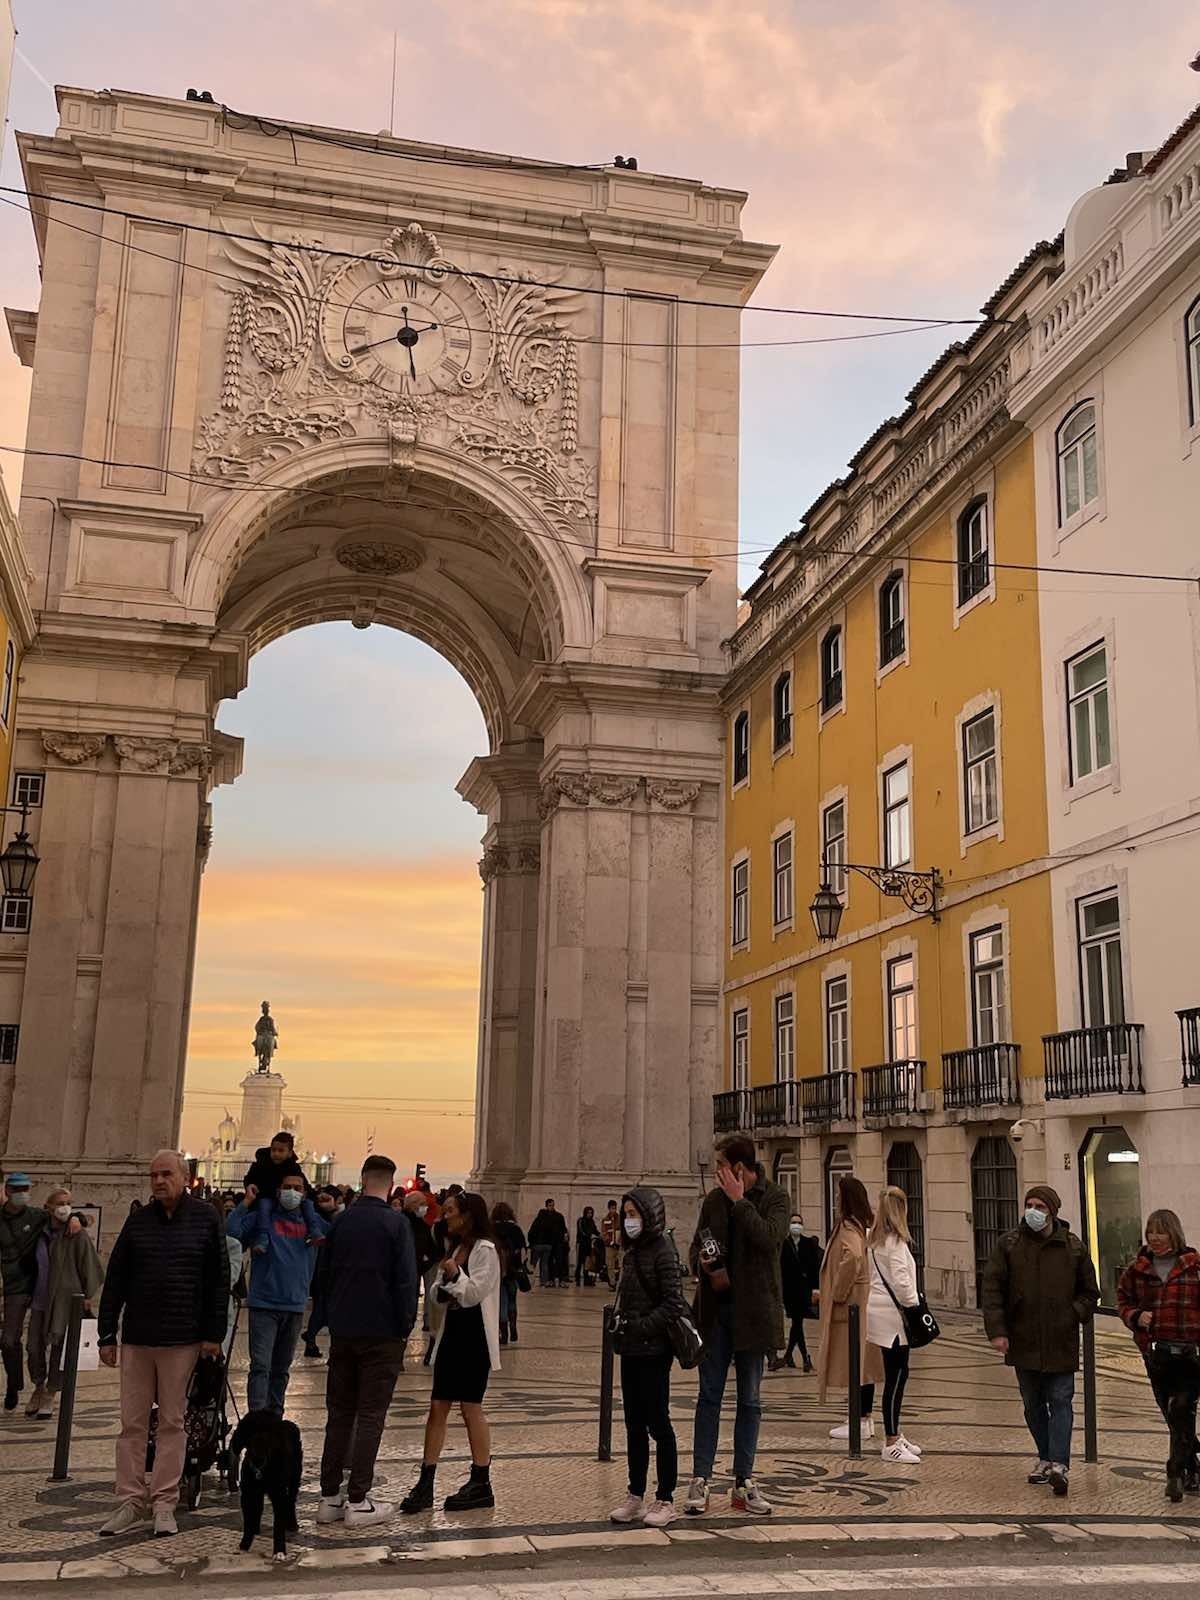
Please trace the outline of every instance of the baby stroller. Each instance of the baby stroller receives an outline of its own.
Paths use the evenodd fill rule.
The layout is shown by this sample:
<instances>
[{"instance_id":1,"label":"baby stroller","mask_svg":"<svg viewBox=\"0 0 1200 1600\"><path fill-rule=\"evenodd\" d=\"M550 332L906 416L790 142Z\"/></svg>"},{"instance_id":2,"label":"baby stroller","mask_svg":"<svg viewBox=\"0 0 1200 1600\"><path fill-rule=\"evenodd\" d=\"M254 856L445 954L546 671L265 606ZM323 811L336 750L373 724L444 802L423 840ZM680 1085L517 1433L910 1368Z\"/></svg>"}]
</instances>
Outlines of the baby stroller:
<instances>
[{"instance_id":1,"label":"baby stroller","mask_svg":"<svg viewBox=\"0 0 1200 1600\"><path fill-rule=\"evenodd\" d=\"M239 1489L237 1465L229 1446L232 1429L226 1411L226 1401L232 1402L235 1418L240 1419L229 1381L227 1364L223 1356L201 1359L193 1371L189 1384L185 1416L186 1452L180 1487L180 1503L189 1511L195 1511L200 1503L203 1474L215 1468L231 1495ZM147 1475L153 1468L156 1441L158 1409L155 1405L151 1411L146 1466ZM233 1330L235 1338L240 1307L239 1301Z\"/></svg>"}]
</instances>

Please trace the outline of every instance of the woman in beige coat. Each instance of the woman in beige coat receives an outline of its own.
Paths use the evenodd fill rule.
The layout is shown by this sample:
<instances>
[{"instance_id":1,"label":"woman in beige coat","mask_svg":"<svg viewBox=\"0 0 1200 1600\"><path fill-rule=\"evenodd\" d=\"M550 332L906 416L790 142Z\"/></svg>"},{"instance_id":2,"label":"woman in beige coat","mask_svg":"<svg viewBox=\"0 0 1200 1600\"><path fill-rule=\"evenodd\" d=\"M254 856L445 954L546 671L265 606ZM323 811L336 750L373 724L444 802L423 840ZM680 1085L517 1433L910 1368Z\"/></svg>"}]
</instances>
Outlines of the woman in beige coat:
<instances>
[{"instance_id":1,"label":"woman in beige coat","mask_svg":"<svg viewBox=\"0 0 1200 1600\"><path fill-rule=\"evenodd\" d=\"M848 1309L851 1303L859 1306L860 1346L860 1383L864 1388L884 1380L881 1351L867 1340L867 1304L870 1282L867 1235L874 1219L864 1185L853 1176L840 1178L838 1221L827 1247L820 1275L820 1318L821 1340L818 1365L820 1399L824 1402L828 1388L849 1388ZM863 1437L873 1437L874 1427L870 1415L870 1398L860 1397ZM848 1421L830 1430L834 1439L849 1438Z\"/></svg>"}]
</instances>

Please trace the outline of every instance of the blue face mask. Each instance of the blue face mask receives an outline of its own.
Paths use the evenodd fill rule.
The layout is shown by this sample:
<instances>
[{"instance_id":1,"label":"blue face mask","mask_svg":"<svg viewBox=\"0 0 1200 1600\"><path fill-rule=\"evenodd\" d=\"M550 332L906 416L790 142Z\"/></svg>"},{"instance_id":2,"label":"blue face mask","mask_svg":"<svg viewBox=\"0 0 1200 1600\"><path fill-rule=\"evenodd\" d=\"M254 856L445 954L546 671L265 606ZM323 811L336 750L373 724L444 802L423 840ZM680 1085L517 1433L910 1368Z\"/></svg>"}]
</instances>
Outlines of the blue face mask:
<instances>
[{"instance_id":1,"label":"blue face mask","mask_svg":"<svg viewBox=\"0 0 1200 1600\"><path fill-rule=\"evenodd\" d=\"M1029 1207L1024 1214L1024 1219L1029 1228L1035 1232L1041 1232L1048 1224L1050 1219L1047 1213L1037 1208Z\"/></svg>"},{"instance_id":2,"label":"blue face mask","mask_svg":"<svg viewBox=\"0 0 1200 1600\"><path fill-rule=\"evenodd\" d=\"M281 1191L279 1197L280 1204L285 1210L293 1211L299 1208L303 1199L302 1192L293 1188L288 1188Z\"/></svg>"}]
</instances>

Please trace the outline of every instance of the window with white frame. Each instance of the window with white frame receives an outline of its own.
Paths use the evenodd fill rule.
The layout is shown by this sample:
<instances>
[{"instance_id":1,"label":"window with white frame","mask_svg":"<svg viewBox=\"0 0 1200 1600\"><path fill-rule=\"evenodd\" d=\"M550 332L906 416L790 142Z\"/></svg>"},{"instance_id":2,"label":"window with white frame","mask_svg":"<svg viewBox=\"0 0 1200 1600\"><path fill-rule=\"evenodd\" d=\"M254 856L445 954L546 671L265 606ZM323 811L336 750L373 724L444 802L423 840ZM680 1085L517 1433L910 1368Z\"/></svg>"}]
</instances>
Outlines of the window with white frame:
<instances>
[{"instance_id":1,"label":"window with white frame","mask_svg":"<svg viewBox=\"0 0 1200 1600\"><path fill-rule=\"evenodd\" d=\"M1115 889L1077 901L1077 919L1082 1014L1085 1027L1097 1027L1122 1024L1125 1019L1119 897Z\"/></svg>"},{"instance_id":2,"label":"window with white frame","mask_svg":"<svg viewBox=\"0 0 1200 1600\"><path fill-rule=\"evenodd\" d=\"M14 642L10 639L7 643L5 653L2 691L0 689L0 721L7 729L12 711L15 675L15 665L16 655Z\"/></svg>"},{"instance_id":3,"label":"window with white frame","mask_svg":"<svg viewBox=\"0 0 1200 1600\"><path fill-rule=\"evenodd\" d=\"M734 786L744 781L749 777L750 753L750 731L749 712L743 711L734 718L732 744L732 772Z\"/></svg>"},{"instance_id":4,"label":"window with white frame","mask_svg":"<svg viewBox=\"0 0 1200 1600\"><path fill-rule=\"evenodd\" d=\"M775 996L774 1009L774 1036L775 1074L777 1082L793 1081L795 1077L795 1001L791 992Z\"/></svg>"},{"instance_id":5,"label":"window with white frame","mask_svg":"<svg viewBox=\"0 0 1200 1600\"><path fill-rule=\"evenodd\" d=\"M879 663L881 668L900 658L905 652L904 584L902 572L891 572L879 589Z\"/></svg>"},{"instance_id":6,"label":"window with white frame","mask_svg":"<svg viewBox=\"0 0 1200 1600\"><path fill-rule=\"evenodd\" d=\"M884 861L885 867L898 867L910 863L912 846L909 765L903 762L885 772L883 778Z\"/></svg>"},{"instance_id":7,"label":"window with white frame","mask_svg":"<svg viewBox=\"0 0 1200 1600\"><path fill-rule=\"evenodd\" d=\"M775 681L773 692L773 746L776 751L783 749L792 742L792 682L790 672L782 672Z\"/></svg>"},{"instance_id":8,"label":"window with white frame","mask_svg":"<svg viewBox=\"0 0 1200 1600\"><path fill-rule=\"evenodd\" d=\"M888 960L886 971L889 1061L895 1062L917 1058L917 1035L914 956L908 955Z\"/></svg>"},{"instance_id":9,"label":"window with white frame","mask_svg":"<svg viewBox=\"0 0 1200 1600\"><path fill-rule=\"evenodd\" d=\"M731 918L731 942L735 947L747 943L749 930L749 859L744 859L735 863L732 870Z\"/></svg>"},{"instance_id":10,"label":"window with white frame","mask_svg":"<svg viewBox=\"0 0 1200 1600\"><path fill-rule=\"evenodd\" d=\"M1200 423L1200 295L1185 313L1184 325L1188 388L1189 422L1193 427Z\"/></svg>"},{"instance_id":11,"label":"window with white frame","mask_svg":"<svg viewBox=\"0 0 1200 1600\"><path fill-rule=\"evenodd\" d=\"M1109 766L1112 759L1110 725L1109 692L1106 644L1100 643L1071 658L1066 664L1070 761L1070 781L1074 783Z\"/></svg>"},{"instance_id":12,"label":"window with white frame","mask_svg":"<svg viewBox=\"0 0 1200 1600\"><path fill-rule=\"evenodd\" d=\"M973 1044L980 1047L1009 1042L1009 1033L1003 928L995 926L971 934L969 941Z\"/></svg>"},{"instance_id":13,"label":"window with white frame","mask_svg":"<svg viewBox=\"0 0 1200 1600\"><path fill-rule=\"evenodd\" d=\"M773 840L773 922L776 927L790 923L793 917L794 893L793 854L793 834L790 829Z\"/></svg>"},{"instance_id":14,"label":"window with white frame","mask_svg":"<svg viewBox=\"0 0 1200 1600\"><path fill-rule=\"evenodd\" d=\"M834 626L825 635L821 645L821 705L823 713L828 713L842 704L844 691L842 629Z\"/></svg>"},{"instance_id":15,"label":"window with white frame","mask_svg":"<svg viewBox=\"0 0 1200 1600\"><path fill-rule=\"evenodd\" d=\"M749 1087L749 1012L747 1008L739 1008L732 1013L732 1085L735 1090L744 1091Z\"/></svg>"},{"instance_id":16,"label":"window with white frame","mask_svg":"<svg viewBox=\"0 0 1200 1600\"><path fill-rule=\"evenodd\" d=\"M825 807L822 813L822 857L829 885L834 894L841 898L845 895L847 875L845 869L847 858L846 815L846 803L842 798Z\"/></svg>"},{"instance_id":17,"label":"window with white frame","mask_svg":"<svg viewBox=\"0 0 1200 1600\"><path fill-rule=\"evenodd\" d=\"M990 559L988 535L988 504L986 498L981 498L968 505L959 518L957 538L957 584L958 606L964 606L987 588L990 581Z\"/></svg>"},{"instance_id":18,"label":"window with white frame","mask_svg":"<svg viewBox=\"0 0 1200 1600\"><path fill-rule=\"evenodd\" d=\"M1059 524L1063 525L1099 496L1099 473L1096 408L1093 401L1088 400L1075 407L1059 425L1056 436Z\"/></svg>"},{"instance_id":19,"label":"window with white frame","mask_svg":"<svg viewBox=\"0 0 1200 1600\"><path fill-rule=\"evenodd\" d=\"M849 979L843 975L826 979L824 992L825 1008L826 1070L830 1073L850 1070L849 1047Z\"/></svg>"},{"instance_id":20,"label":"window with white frame","mask_svg":"<svg viewBox=\"0 0 1200 1600\"><path fill-rule=\"evenodd\" d=\"M14 775L12 800L13 806L31 809L39 809L43 805L44 789L44 773L16 772Z\"/></svg>"},{"instance_id":21,"label":"window with white frame","mask_svg":"<svg viewBox=\"0 0 1200 1600\"><path fill-rule=\"evenodd\" d=\"M32 899L26 895L5 895L0 901L0 932L14 934L28 933L31 925Z\"/></svg>"},{"instance_id":22,"label":"window with white frame","mask_svg":"<svg viewBox=\"0 0 1200 1600\"><path fill-rule=\"evenodd\" d=\"M994 707L988 709L965 723L962 732L962 746L965 831L970 834L996 823L999 815L998 804L996 720Z\"/></svg>"}]
</instances>

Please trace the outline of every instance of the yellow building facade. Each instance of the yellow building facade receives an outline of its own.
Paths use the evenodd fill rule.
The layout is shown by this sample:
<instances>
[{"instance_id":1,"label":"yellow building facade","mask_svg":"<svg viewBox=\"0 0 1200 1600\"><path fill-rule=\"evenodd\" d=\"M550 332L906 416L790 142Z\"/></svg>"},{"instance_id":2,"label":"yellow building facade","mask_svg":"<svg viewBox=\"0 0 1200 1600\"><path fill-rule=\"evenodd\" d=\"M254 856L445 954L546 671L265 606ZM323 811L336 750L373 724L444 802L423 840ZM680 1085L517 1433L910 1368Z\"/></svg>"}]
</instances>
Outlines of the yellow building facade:
<instances>
[{"instance_id":1,"label":"yellow building facade","mask_svg":"<svg viewBox=\"0 0 1200 1600\"><path fill-rule=\"evenodd\" d=\"M717 1129L748 1128L813 1231L829 1232L839 1176L852 1170L873 1191L887 1180L905 1187L928 1294L940 1304L973 1304L979 1268L1000 1232L1018 1221L1018 1159L1009 1133L1041 1072L1042 1036L1057 1025L1050 923L1037 577L1037 544L1032 440L1009 419L1005 403L1020 331L1019 299L1039 268L1036 259L1019 270L990 307L1000 319L945 355L912 392L907 413L884 424L766 563L746 595L727 686L725 1085L713 1104ZM820 940L809 908L824 880L841 903L836 938ZM936 917L923 904L936 873Z\"/></svg>"}]
</instances>

